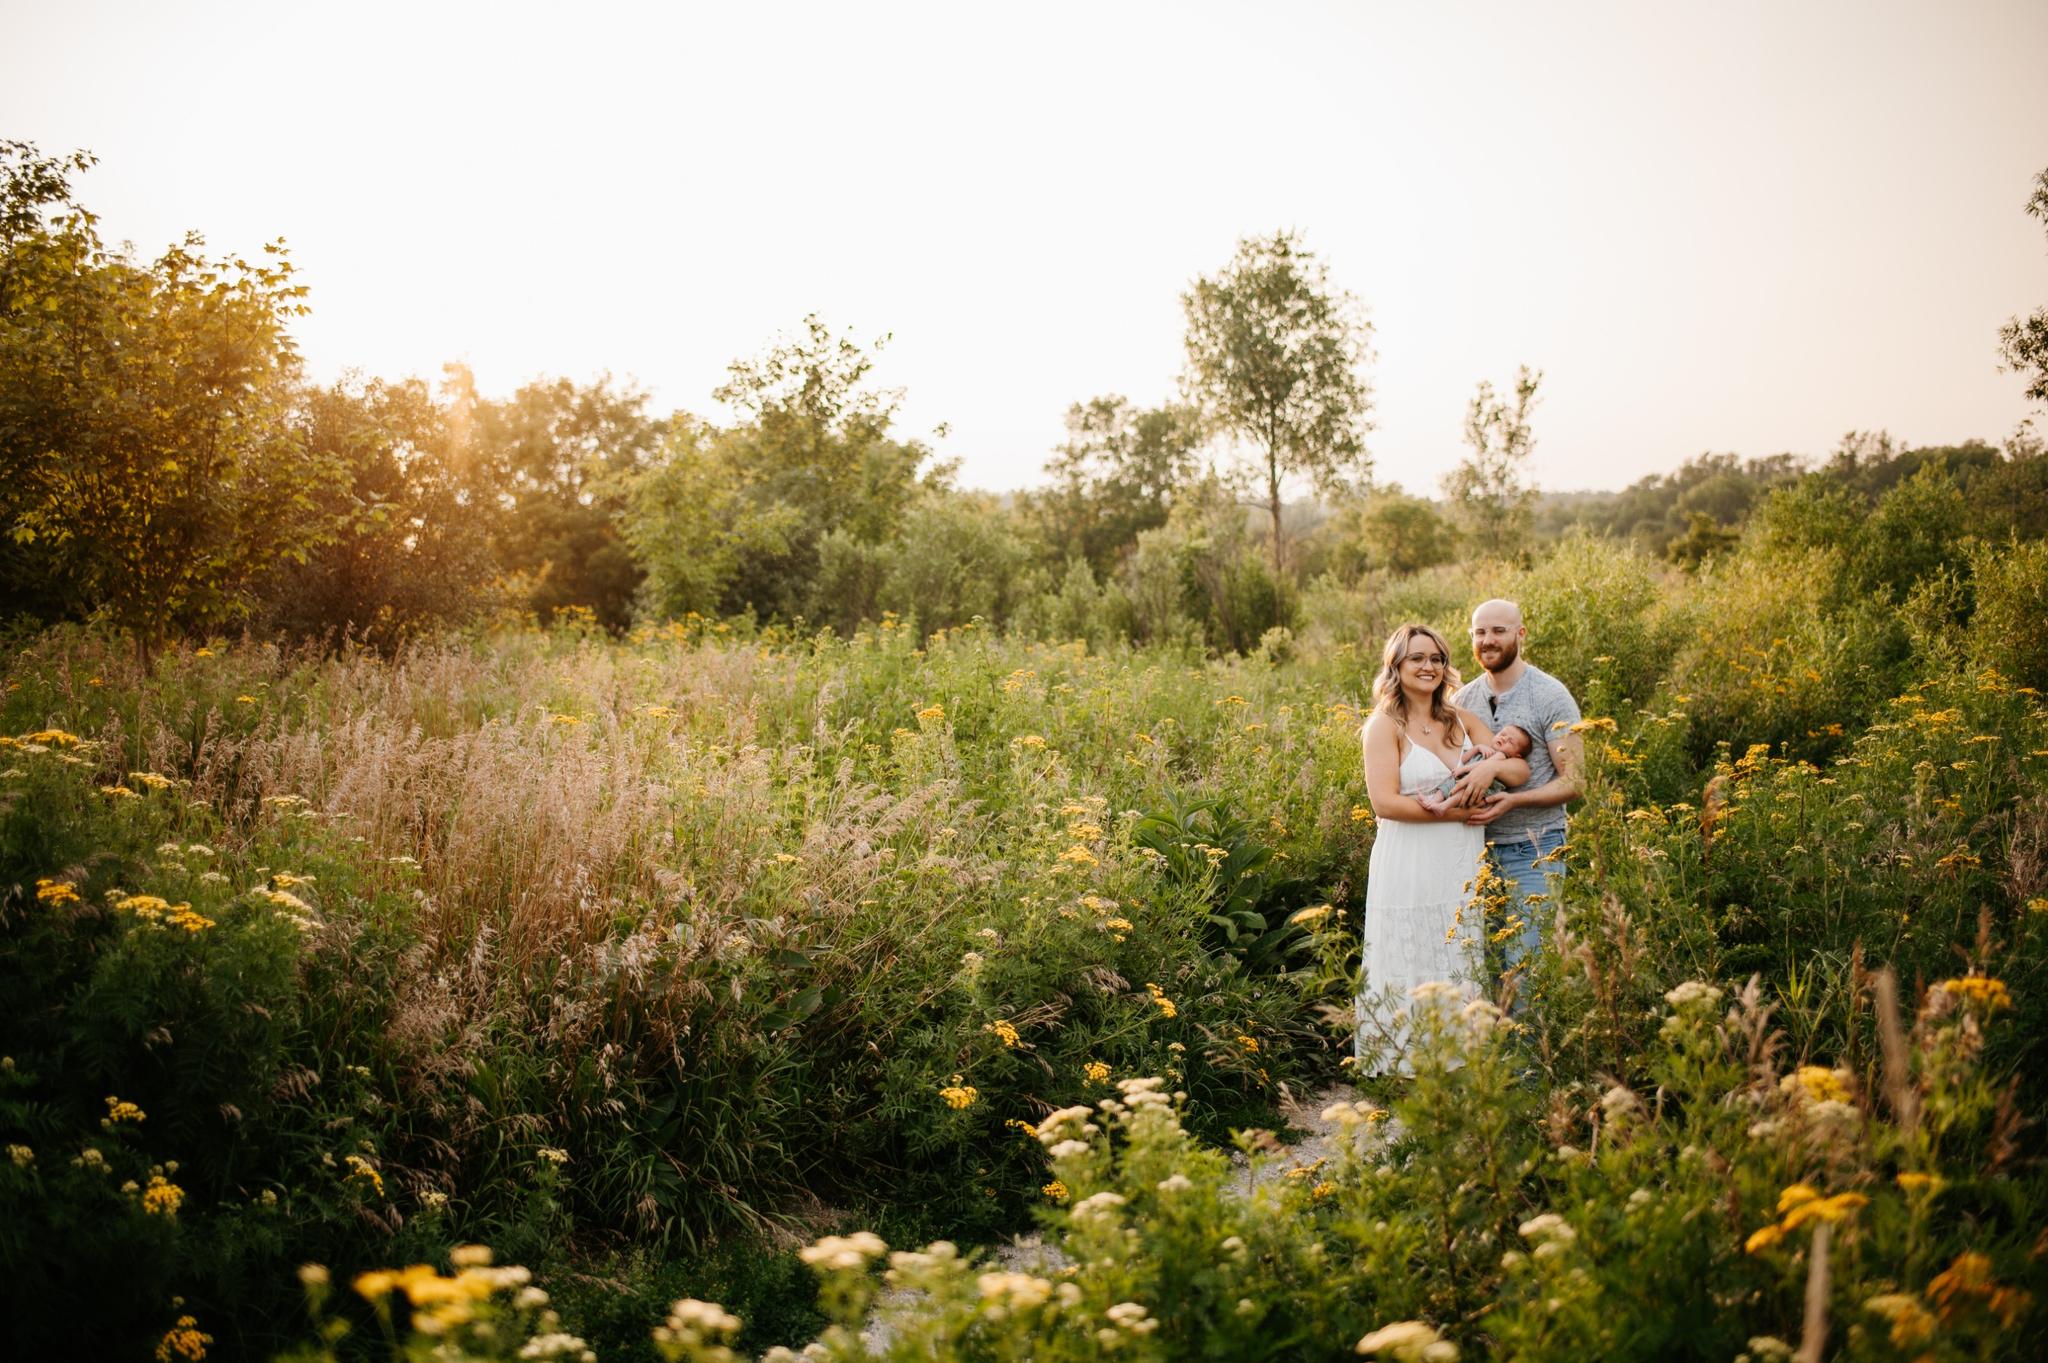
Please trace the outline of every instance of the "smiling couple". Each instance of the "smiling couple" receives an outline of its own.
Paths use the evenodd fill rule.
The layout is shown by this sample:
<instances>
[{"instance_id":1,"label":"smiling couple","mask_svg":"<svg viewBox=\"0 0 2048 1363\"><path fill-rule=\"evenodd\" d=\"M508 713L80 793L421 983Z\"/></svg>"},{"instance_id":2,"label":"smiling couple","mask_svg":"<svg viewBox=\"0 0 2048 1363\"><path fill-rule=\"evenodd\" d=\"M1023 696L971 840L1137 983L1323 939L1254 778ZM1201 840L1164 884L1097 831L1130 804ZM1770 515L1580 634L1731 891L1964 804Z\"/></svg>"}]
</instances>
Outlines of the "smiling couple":
<instances>
[{"instance_id":1,"label":"smiling couple","mask_svg":"<svg viewBox=\"0 0 2048 1363\"><path fill-rule=\"evenodd\" d=\"M1411 1073L1405 1056L1418 986L1441 981L1449 990L1422 990L1427 998L1478 998L1485 968L1486 924L1474 896L1486 860L1510 890L1500 997L1517 1010L1519 987L1539 944L1539 909L1564 873L1565 803L1579 795L1581 741L1571 728L1581 714L1567 687L1522 656L1528 633L1517 604L1491 599L1472 612L1470 638L1483 674L1461 688L1445 638L1424 624L1402 624L1386 644L1363 737L1368 796L1378 824L1368 870L1357 1050L1361 1073Z\"/></svg>"}]
</instances>

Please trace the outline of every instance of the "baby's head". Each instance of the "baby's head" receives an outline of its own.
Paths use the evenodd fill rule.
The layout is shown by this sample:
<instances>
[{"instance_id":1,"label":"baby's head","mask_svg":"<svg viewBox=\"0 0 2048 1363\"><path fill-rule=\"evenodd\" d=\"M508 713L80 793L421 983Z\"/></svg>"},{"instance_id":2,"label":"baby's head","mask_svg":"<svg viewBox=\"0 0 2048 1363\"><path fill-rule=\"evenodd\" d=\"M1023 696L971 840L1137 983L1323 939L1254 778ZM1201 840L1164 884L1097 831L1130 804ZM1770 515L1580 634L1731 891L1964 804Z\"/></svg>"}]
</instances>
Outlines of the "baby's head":
<instances>
[{"instance_id":1,"label":"baby's head","mask_svg":"<svg viewBox=\"0 0 2048 1363\"><path fill-rule=\"evenodd\" d=\"M1510 724L1501 728L1494 736L1491 747L1505 757L1516 758L1526 757L1532 749L1533 741L1527 731L1517 725Z\"/></svg>"}]
</instances>

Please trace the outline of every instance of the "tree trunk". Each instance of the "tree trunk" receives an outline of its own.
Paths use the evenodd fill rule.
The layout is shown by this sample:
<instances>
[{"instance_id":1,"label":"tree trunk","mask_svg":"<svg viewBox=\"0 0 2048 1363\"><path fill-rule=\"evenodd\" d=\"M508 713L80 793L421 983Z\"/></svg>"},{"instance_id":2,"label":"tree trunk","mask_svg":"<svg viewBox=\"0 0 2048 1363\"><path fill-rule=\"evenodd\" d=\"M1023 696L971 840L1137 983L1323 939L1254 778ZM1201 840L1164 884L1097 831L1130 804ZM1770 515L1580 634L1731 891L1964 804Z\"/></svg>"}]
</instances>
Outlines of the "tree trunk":
<instances>
[{"instance_id":1,"label":"tree trunk","mask_svg":"<svg viewBox=\"0 0 2048 1363\"><path fill-rule=\"evenodd\" d=\"M1268 506L1271 521L1272 547L1276 590L1284 580L1284 559L1282 537L1282 508L1277 453L1269 453L1268 468L1269 473Z\"/></svg>"}]
</instances>

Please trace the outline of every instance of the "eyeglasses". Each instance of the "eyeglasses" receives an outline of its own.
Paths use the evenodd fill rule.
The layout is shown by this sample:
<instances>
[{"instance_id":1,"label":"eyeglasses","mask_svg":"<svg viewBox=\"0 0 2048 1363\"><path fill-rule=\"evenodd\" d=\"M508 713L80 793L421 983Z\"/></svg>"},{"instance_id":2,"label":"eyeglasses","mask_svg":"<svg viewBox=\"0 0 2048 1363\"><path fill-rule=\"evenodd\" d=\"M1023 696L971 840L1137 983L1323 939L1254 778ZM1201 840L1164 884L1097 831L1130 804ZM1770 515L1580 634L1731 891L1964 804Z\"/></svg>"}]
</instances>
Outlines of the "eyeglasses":
<instances>
[{"instance_id":1,"label":"eyeglasses","mask_svg":"<svg viewBox=\"0 0 2048 1363\"><path fill-rule=\"evenodd\" d=\"M1426 664L1441 667L1448 661L1443 653L1410 653L1403 658L1404 663L1413 664Z\"/></svg>"}]
</instances>

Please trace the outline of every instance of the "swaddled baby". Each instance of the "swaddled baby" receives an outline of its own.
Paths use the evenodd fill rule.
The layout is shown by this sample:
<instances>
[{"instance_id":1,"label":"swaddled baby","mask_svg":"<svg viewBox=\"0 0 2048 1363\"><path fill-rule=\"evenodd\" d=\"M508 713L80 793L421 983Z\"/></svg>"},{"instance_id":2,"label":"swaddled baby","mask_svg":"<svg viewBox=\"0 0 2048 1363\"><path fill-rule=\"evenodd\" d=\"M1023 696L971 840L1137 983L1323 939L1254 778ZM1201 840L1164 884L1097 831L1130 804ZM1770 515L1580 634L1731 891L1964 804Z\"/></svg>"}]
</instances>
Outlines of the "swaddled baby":
<instances>
[{"instance_id":1,"label":"swaddled baby","mask_svg":"<svg viewBox=\"0 0 2048 1363\"><path fill-rule=\"evenodd\" d=\"M1469 744L1461 751L1459 765L1436 786L1415 797L1421 805L1432 812L1443 812L1460 778L1479 762L1496 755L1509 758L1526 758L1534 744L1528 732L1518 725L1509 724L1502 727L1488 745ZM1505 790L1503 783L1497 780L1490 785L1488 793Z\"/></svg>"}]
</instances>

